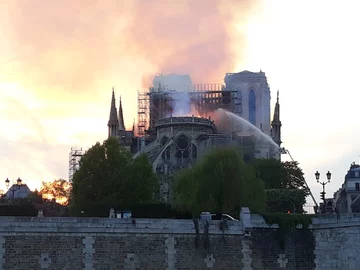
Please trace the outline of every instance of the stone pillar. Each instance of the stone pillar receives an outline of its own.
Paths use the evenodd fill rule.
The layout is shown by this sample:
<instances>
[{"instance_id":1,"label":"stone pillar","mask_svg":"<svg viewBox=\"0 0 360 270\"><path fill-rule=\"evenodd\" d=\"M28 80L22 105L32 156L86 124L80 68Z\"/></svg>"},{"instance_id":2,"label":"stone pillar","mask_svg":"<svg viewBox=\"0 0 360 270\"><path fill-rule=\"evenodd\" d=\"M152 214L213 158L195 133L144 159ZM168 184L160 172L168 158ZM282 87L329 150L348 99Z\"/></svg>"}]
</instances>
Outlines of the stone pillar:
<instances>
[{"instance_id":1,"label":"stone pillar","mask_svg":"<svg viewBox=\"0 0 360 270\"><path fill-rule=\"evenodd\" d=\"M40 261L40 268L43 269L50 269L51 265L51 259L49 255L49 253L41 253L39 263Z\"/></svg>"},{"instance_id":2,"label":"stone pillar","mask_svg":"<svg viewBox=\"0 0 360 270\"><path fill-rule=\"evenodd\" d=\"M204 221L203 222L207 221L211 221L211 213L209 212L202 212L200 216L200 220Z\"/></svg>"},{"instance_id":3,"label":"stone pillar","mask_svg":"<svg viewBox=\"0 0 360 270\"><path fill-rule=\"evenodd\" d=\"M205 262L207 268L213 268L216 260L213 255L214 254L210 254L208 255L204 258L204 262Z\"/></svg>"},{"instance_id":4,"label":"stone pillar","mask_svg":"<svg viewBox=\"0 0 360 270\"><path fill-rule=\"evenodd\" d=\"M175 270L176 254L175 245L175 241L174 237L170 236L165 241L165 252L167 255L167 260L168 270Z\"/></svg>"},{"instance_id":5,"label":"stone pillar","mask_svg":"<svg viewBox=\"0 0 360 270\"><path fill-rule=\"evenodd\" d=\"M250 234L245 234L243 239L242 242L242 251L241 249L243 256L242 262L243 264L243 270L252 270L252 254L251 243Z\"/></svg>"},{"instance_id":6,"label":"stone pillar","mask_svg":"<svg viewBox=\"0 0 360 270\"><path fill-rule=\"evenodd\" d=\"M251 215L250 211L248 207L242 207L240 213L240 221L241 221L243 225L245 230L251 230L252 226L251 221Z\"/></svg>"},{"instance_id":7,"label":"stone pillar","mask_svg":"<svg viewBox=\"0 0 360 270\"><path fill-rule=\"evenodd\" d=\"M43 211L44 210L40 209L38 211L38 217L44 217Z\"/></svg>"},{"instance_id":8,"label":"stone pillar","mask_svg":"<svg viewBox=\"0 0 360 270\"><path fill-rule=\"evenodd\" d=\"M115 211L112 207L110 210L109 217L110 218L115 218Z\"/></svg>"},{"instance_id":9,"label":"stone pillar","mask_svg":"<svg viewBox=\"0 0 360 270\"><path fill-rule=\"evenodd\" d=\"M252 228L251 219L251 215L250 211L248 207L242 207L240 213L240 222L242 222L244 231L244 237L242 241L242 248L243 260L242 258L243 265L243 269L246 270L252 270L252 252L251 245L250 232Z\"/></svg>"},{"instance_id":10,"label":"stone pillar","mask_svg":"<svg viewBox=\"0 0 360 270\"><path fill-rule=\"evenodd\" d=\"M83 250L84 259L83 257L84 267L85 265L84 269L87 270L93 270L93 254L95 253L95 249L93 247L94 242L95 244L95 240L94 238L90 236L86 236L83 240L84 247Z\"/></svg>"},{"instance_id":11,"label":"stone pillar","mask_svg":"<svg viewBox=\"0 0 360 270\"><path fill-rule=\"evenodd\" d=\"M288 259L287 259L285 254L279 254L278 260L277 261L281 269L282 268L286 268L288 261Z\"/></svg>"}]
</instances>

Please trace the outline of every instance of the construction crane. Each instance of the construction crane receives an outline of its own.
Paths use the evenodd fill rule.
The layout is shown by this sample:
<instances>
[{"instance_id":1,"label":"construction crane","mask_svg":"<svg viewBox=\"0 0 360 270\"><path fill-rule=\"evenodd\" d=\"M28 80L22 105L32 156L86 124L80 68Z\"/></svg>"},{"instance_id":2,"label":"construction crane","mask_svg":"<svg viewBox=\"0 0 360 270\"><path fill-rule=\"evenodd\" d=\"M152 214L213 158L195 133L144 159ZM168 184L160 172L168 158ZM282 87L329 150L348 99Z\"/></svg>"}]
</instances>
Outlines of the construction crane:
<instances>
[{"instance_id":1,"label":"construction crane","mask_svg":"<svg viewBox=\"0 0 360 270\"><path fill-rule=\"evenodd\" d=\"M316 208L315 210L314 208L315 212L317 212L318 206L318 205L308 185L306 181L306 179L304 179L305 184L306 186L309 191L311 197L315 205L315 209ZM290 158L293 161L291 162L295 162L295 161L289 151L290 150L288 150L283 147L281 148L280 149L280 153L283 154L288 154Z\"/></svg>"}]
</instances>

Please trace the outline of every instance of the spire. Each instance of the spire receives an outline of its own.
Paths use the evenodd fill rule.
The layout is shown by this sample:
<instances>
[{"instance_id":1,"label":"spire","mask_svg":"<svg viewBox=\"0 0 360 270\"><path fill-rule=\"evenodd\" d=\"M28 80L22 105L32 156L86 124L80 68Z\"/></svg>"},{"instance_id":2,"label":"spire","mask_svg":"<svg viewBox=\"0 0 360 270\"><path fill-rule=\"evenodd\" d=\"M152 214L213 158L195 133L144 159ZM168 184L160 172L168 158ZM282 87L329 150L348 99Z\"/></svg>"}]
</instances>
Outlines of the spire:
<instances>
[{"instance_id":1,"label":"spire","mask_svg":"<svg viewBox=\"0 0 360 270\"><path fill-rule=\"evenodd\" d=\"M109 137L112 136L116 136L117 134L118 126L119 124L116 110L117 111L115 102L115 98L114 87L112 90L112 95L110 112L108 124L109 132Z\"/></svg>"},{"instance_id":2,"label":"spire","mask_svg":"<svg viewBox=\"0 0 360 270\"><path fill-rule=\"evenodd\" d=\"M273 122L276 121L280 122L280 111L279 96L279 89L277 92L277 101L275 105L274 115L273 118Z\"/></svg>"},{"instance_id":3,"label":"spire","mask_svg":"<svg viewBox=\"0 0 360 270\"><path fill-rule=\"evenodd\" d=\"M275 142L280 146L281 144L281 127L282 125L280 119L280 112L279 93L279 89L277 92L277 100L275 105L273 119L271 123L272 130L271 131L272 137Z\"/></svg>"},{"instance_id":4,"label":"spire","mask_svg":"<svg viewBox=\"0 0 360 270\"><path fill-rule=\"evenodd\" d=\"M122 106L121 95L120 97L119 111L118 113L119 129L119 130L124 131L125 131L125 128L123 116L123 111Z\"/></svg>"}]
</instances>

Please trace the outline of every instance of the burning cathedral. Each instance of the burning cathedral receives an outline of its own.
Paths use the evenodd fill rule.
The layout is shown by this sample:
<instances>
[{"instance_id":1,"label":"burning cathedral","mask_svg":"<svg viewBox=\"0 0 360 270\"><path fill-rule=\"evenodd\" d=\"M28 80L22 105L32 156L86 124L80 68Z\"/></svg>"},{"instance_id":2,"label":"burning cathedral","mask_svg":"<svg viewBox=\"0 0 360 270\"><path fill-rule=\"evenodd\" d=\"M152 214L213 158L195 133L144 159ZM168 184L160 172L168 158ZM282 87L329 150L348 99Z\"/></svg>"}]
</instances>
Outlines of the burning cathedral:
<instances>
[{"instance_id":1,"label":"burning cathedral","mask_svg":"<svg viewBox=\"0 0 360 270\"><path fill-rule=\"evenodd\" d=\"M138 93L138 121L135 133L135 123L132 130L125 130L121 100L117 111L114 92L113 90L108 125L108 137L113 136L119 138L121 144L129 149L135 158L142 153L147 153L154 170L160 176L163 198L167 201L171 187L171 177L174 171L191 166L194 162L208 151L216 147L227 145L236 145L241 149L245 162L255 158L273 158L280 159L281 129L279 97L278 92L273 117L271 121L270 103L271 99L270 90L264 71L256 72L245 71L237 73L226 73L223 84L208 84L194 85L189 75L168 74L155 74L152 86L148 89Z\"/></svg>"}]
</instances>

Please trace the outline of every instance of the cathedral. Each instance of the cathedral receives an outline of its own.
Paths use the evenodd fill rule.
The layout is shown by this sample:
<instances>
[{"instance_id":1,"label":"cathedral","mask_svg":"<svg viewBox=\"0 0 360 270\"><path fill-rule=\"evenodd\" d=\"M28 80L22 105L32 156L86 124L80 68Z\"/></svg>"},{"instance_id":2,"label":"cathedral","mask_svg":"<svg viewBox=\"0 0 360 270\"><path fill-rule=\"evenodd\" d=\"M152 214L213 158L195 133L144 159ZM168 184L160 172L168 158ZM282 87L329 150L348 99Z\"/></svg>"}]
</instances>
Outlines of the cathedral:
<instances>
[{"instance_id":1,"label":"cathedral","mask_svg":"<svg viewBox=\"0 0 360 270\"><path fill-rule=\"evenodd\" d=\"M143 93L139 93L138 104L138 123L136 133L134 124L132 130L125 130L121 98L117 111L114 89L112 95L110 113L108 124L108 137L117 137L122 145L130 150L135 158L143 153L147 154L153 167L154 172L158 174L161 184L161 192L164 201L168 201L171 196L172 175L175 171L192 166L200 157L213 148L229 145L237 146L242 152L245 162L255 158L273 158L280 159L281 129L279 95L278 91L272 121L271 117L270 106L271 99L270 90L264 71L256 72L244 71L237 73L226 73L223 84L192 85L190 76L173 74L166 75L162 74L155 75L152 87Z\"/></svg>"}]
</instances>

